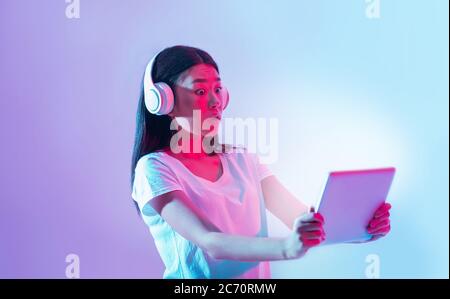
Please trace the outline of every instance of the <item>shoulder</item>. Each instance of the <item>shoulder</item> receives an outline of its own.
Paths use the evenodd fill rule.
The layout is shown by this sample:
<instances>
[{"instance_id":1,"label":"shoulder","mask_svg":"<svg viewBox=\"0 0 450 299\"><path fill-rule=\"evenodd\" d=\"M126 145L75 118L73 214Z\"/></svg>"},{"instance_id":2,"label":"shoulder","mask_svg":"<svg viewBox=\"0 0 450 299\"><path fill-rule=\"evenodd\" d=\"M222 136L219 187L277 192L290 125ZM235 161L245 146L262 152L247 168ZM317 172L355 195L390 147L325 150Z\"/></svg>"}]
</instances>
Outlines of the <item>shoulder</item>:
<instances>
[{"instance_id":1,"label":"shoulder","mask_svg":"<svg viewBox=\"0 0 450 299\"><path fill-rule=\"evenodd\" d=\"M141 172L168 171L171 167L168 165L171 161L166 158L167 154L161 151L157 151L159 152L154 152L146 154L139 159L136 165L135 172Z\"/></svg>"}]
</instances>

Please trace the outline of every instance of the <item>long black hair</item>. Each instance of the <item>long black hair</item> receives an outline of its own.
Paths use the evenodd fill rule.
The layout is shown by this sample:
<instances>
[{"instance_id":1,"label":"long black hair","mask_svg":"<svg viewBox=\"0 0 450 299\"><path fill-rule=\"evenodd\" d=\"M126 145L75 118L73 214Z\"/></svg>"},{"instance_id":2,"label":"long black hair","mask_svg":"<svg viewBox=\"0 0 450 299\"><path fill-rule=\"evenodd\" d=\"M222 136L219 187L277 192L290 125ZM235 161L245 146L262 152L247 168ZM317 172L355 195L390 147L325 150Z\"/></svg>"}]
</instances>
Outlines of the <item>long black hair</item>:
<instances>
[{"instance_id":1,"label":"long black hair","mask_svg":"<svg viewBox=\"0 0 450 299\"><path fill-rule=\"evenodd\" d=\"M131 189L133 186L136 166L140 158L145 155L163 148L169 146L171 137L177 132L170 129L171 118L167 115L155 115L150 113L145 107L144 94L144 84L142 79L136 117L136 126L134 143L131 164ZM175 83L182 72L194 66L200 64L207 64L213 66L219 74L219 69L216 63L208 53L200 49L187 46L177 45L172 47L166 48L158 54L154 62L151 74L153 82L164 82L168 84L174 93L174 100L177 101L177 96L175 92ZM133 201L139 214L140 211L137 202Z\"/></svg>"}]
</instances>

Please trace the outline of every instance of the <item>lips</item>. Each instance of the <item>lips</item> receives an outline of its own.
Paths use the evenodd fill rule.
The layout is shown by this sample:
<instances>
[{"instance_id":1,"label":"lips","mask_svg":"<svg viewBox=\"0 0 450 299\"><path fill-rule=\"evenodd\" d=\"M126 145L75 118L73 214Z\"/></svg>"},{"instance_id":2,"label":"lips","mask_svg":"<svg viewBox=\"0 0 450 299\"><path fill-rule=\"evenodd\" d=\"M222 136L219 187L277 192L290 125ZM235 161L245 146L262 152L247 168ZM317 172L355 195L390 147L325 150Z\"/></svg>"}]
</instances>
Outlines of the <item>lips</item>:
<instances>
[{"instance_id":1,"label":"lips","mask_svg":"<svg viewBox=\"0 0 450 299\"><path fill-rule=\"evenodd\" d=\"M211 117L221 119L221 114L217 111L218 112L214 112L208 117Z\"/></svg>"}]
</instances>

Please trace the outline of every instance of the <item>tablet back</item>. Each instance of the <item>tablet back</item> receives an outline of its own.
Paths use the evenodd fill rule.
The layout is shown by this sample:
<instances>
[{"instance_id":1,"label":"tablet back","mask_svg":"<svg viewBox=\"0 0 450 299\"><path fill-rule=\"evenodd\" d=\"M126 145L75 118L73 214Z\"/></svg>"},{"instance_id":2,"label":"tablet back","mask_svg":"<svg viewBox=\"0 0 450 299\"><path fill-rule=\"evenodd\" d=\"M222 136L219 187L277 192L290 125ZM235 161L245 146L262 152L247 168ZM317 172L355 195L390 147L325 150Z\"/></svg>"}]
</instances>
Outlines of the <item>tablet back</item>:
<instances>
[{"instance_id":1,"label":"tablet back","mask_svg":"<svg viewBox=\"0 0 450 299\"><path fill-rule=\"evenodd\" d=\"M369 239L372 236L367 233L366 229L377 208L386 200L395 172L395 167L388 168L346 171L338 171L330 173L317 209L325 218L324 228L326 235L326 240L321 244L331 244Z\"/></svg>"}]
</instances>

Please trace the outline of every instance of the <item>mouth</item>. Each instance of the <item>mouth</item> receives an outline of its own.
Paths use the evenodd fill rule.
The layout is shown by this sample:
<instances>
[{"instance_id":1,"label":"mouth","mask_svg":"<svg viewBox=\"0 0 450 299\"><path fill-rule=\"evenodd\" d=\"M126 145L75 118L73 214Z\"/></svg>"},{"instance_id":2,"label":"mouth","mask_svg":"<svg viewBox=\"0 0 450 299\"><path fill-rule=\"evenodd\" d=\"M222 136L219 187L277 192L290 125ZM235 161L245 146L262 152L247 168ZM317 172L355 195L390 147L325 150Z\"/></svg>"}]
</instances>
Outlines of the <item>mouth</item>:
<instances>
[{"instance_id":1,"label":"mouth","mask_svg":"<svg viewBox=\"0 0 450 299\"><path fill-rule=\"evenodd\" d=\"M220 120L221 118L221 114L218 112L214 112L216 113L213 113L208 117L212 118L216 118Z\"/></svg>"}]
</instances>

